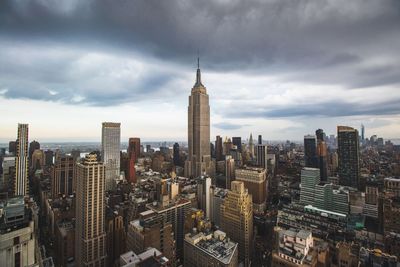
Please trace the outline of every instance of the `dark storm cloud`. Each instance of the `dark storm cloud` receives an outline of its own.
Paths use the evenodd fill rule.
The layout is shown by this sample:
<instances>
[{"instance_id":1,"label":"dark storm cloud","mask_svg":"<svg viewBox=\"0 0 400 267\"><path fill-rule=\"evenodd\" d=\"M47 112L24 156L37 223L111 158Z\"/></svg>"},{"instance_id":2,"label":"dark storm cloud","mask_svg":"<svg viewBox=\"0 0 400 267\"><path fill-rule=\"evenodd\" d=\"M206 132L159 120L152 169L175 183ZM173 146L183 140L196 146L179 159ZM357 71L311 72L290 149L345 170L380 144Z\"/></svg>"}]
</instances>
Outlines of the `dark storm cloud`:
<instances>
[{"instance_id":1,"label":"dark storm cloud","mask_svg":"<svg viewBox=\"0 0 400 267\"><path fill-rule=\"evenodd\" d=\"M85 50L96 49L129 57L132 51L140 53L146 62L146 57L178 65L193 66L193 59L199 48L206 68L218 72L234 71L252 76L273 75L280 77L283 81L322 84L336 84L350 88L357 88L386 85L396 85L400 83L400 56L398 52L400 45L400 1L394 0L341 0L292 1L288 0L254 1L234 0L176 1L140 0L136 1L114 0L83 1L75 0L3 0L0 6L0 38L12 43L37 44L43 50L47 49L46 45L64 45ZM170 70L146 71L140 78L132 79L127 78L114 81L95 79L99 72L85 73L74 72L74 54L67 58L63 56L41 59L35 58L33 66L25 62L16 64L12 58L0 58L0 89L7 88L6 97L17 97L85 103L96 105L112 105L153 96L169 84L176 84L176 78ZM340 109L329 109L322 103L315 106L301 106L284 108L271 111L261 110L261 116L294 116L313 112L313 108L327 116L357 115L362 111L368 114L398 112L396 107L381 108L365 107L354 109L346 104ZM80 101L72 101L73 96L79 96ZM84 75L89 76L91 81L86 83ZM51 95L49 90L59 92ZM29 92L23 88L30 88Z\"/></svg>"}]
</instances>

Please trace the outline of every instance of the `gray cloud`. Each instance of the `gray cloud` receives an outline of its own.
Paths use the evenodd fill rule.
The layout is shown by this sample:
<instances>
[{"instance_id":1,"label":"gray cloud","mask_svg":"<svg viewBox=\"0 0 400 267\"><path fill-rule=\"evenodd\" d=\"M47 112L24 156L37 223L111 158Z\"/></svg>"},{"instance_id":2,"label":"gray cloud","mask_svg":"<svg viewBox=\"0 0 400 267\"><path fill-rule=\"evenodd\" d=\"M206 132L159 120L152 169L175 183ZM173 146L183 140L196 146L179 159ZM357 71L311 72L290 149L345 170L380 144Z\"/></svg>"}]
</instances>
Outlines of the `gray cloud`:
<instances>
[{"instance_id":1,"label":"gray cloud","mask_svg":"<svg viewBox=\"0 0 400 267\"><path fill-rule=\"evenodd\" d=\"M265 108L260 108L256 110L247 108L243 106L235 111L229 111L223 114L230 117L249 118L259 117L266 118L304 117L340 117L355 116L393 115L400 114L400 97L395 98L395 99L372 104L368 103L352 103L336 100L294 105L289 105L282 107Z\"/></svg>"},{"instance_id":2,"label":"gray cloud","mask_svg":"<svg viewBox=\"0 0 400 267\"><path fill-rule=\"evenodd\" d=\"M234 130L241 129L243 127L250 126L247 124L237 124L226 122L223 122L219 123L214 123L213 126L219 129L226 130Z\"/></svg>"},{"instance_id":3,"label":"gray cloud","mask_svg":"<svg viewBox=\"0 0 400 267\"><path fill-rule=\"evenodd\" d=\"M3 96L10 98L25 98L72 103L78 103L102 106L112 105L157 97L181 97L180 90L179 66L193 67L193 58L199 48L206 69L216 72L238 72L254 77L268 75L277 76L284 82L299 82L312 84L339 85L348 88L360 88L387 85L397 86L400 82L400 56L398 52L400 41L400 2L395 0L354 0L350 5L347 0L297 1L284 0L266 1L219 0L193 1L167 1L145 0L133 1L111 0L72 1L54 0L26 1L4 0L0 7L0 40L4 40L3 45L32 44L37 50L21 56L2 54L0 60L0 87L9 89ZM242 116L284 117L318 114L322 116L347 116L361 114L398 114L399 110L393 103L365 106L361 103L355 105L335 101L331 102L261 110L245 112ZM165 64L156 70L146 69L137 77L104 77L104 73L113 72L106 66L98 66L80 71L74 71L81 55L92 50L115 54L120 58L129 57L140 54L142 62L151 62L150 67ZM50 49L61 45L69 47L68 51L54 52ZM81 49L82 54L70 52ZM59 92L53 96L49 90Z\"/></svg>"}]
</instances>

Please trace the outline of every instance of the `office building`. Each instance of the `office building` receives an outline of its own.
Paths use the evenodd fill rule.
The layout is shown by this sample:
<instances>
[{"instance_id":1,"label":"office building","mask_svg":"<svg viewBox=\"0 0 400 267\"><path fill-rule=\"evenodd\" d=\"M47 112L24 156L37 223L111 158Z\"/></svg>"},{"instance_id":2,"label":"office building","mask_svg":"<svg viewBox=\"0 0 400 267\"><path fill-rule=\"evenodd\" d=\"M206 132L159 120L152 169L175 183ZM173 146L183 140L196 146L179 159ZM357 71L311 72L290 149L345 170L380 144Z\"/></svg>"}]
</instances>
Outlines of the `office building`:
<instances>
[{"instance_id":1,"label":"office building","mask_svg":"<svg viewBox=\"0 0 400 267\"><path fill-rule=\"evenodd\" d=\"M249 140L248 145L250 156L253 159L255 155L255 150L254 152L255 147L252 135L252 134L251 132Z\"/></svg>"},{"instance_id":2,"label":"office building","mask_svg":"<svg viewBox=\"0 0 400 267\"><path fill-rule=\"evenodd\" d=\"M131 151L130 154L126 160L127 167L127 171L125 175L126 179L129 183L135 183L137 182L136 175L135 158L134 152ZM122 159L121 160L122 162Z\"/></svg>"},{"instance_id":3,"label":"office building","mask_svg":"<svg viewBox=\"0 0 400 267\"><path fill-rule=\"evenodd\" d=\"M338 170L339 182L341 185L350 186L355 188L359 188L360 167L359 156L359 140L358 131L353 128L345 126L337 126L338 138Z\"/></svg>"},{"instance_id":4,"label":"office building","mask_svg":"<svg viewBox=\"0 0 400 267\"><path fill-rule=\"evenodd\" d=\"M215 148L215 153L216 161L222 161L223 159L223 152L222 137L218 135L217 137L216 135Z\"/></svg>"},{"instance_id":5,"label":"office building","mask_svg":"<svg viewBox=\"0 0 400 267\"><path fill-rule=\"evenodd\" d=\"M232 142L235 147L236 145L236 149L240 152L242 151L242 144L241 137L232 137Z\"/></svg>"},{"instance_id":6,"label":"office building","mask_svg":"<svg viewBox=\"0 0 400 267\"><path fill-rule=\"evenodd\" d=\"M308 204L317 208L346 215L349 215L350 209L350 199L349 192L342 187L339 187L330 183L320 183L315 186L314 195L314 204Z\"/></svg>"},{"instance_id":7,"label":"office building","mask_svg":"<svg viewBox=\"0 0 400 267\"><path fill-rule=\"evenodd\" d=\"M223 155L230 155L230 153L233 148L233 144L231 140L231 138L225 137L225 139L223 143Z\"/></svg>"},{"instance_id":8,"label":"office building","mask_svg":"<svg viewBox=\"0 0 400 267\"><path fill-rule=\"evenodd\" d=\"M174 250L175 246L174 243L173 228L171 222L164 222L164 215L158 214L151 210L147 210L139 214L139 219L131 221L128 226L127 243L127 249L132 251L137 254L144 252L148 247L152 247L157 249L163 253L167 258L173 261L175 257Z\"/></svg>"},{"instance_id":9,"label":"office building","mask_svg":"<svg viewBox=\"0 0 400 267\"><path fill-rule=\"evenodd\" d=\"M65 267L70 266L74 260L75 254L75 232L74 221L65 219L60 221L56 224L55 233L55 256L54 258L56 262L56 266L60 266Z\"/></svg>"},{"instance_id":10,"label":"office building","mask_svg":"<svg viewBox=\"0 0 400 267\"><path fill-rule=\"evenodd\" d=\"M241 181L233 181L231 185L231 190L228 191L224 201L220 206L221 212L220 217L221 229L234 241L238 243L239 255L239 262L243 262L245 266L249 266L251 258L252 245L253 239L253 208L252 197Z\"/></svg>"},{"instance_id":11,"label":"office building","mask_svg":"<svg viewBox=\"0 0 400 267\"><path fill-rule=\"evenodd\" d=\"M361 126L361 141L363 145L365 141L365 127L362 123Z\"/></svg>"},{"instance_id":12,"label":"office building","mask_svg":"<svg viewBox=\"0 0 400 267\"><path fill-rule=\"evenodd\" d=\"M346 216L349 214L350 210L349 211L350 205L349 192L343 188L332 184L333 183L320 182L319 173L319 169L305 167L301 170L301 176L300 203L304 205L310 205L316 208L333 212L342 214Z\"/></svg>"},{"instance_id":13,"label":"office building","mask_svg":"<svg viewBox=\"0 0 400 267\"><path fill-rule=\"evenodd\" d=\"M38 263L36 257L36 252L35 224L32 218L32 210L25 207L24 196L21 195L7 200L0 203L0 266L34 266Z\"/></svg>"},{"instance_id":14,"label":"office building","mask_svg":"<svg viewBox=\"0 0 400 267\"><path fill-rule=\"evenodd\" d=\"M31 160L30 164L31 162L32 164L32 156L35 150L40 149L40 143L34 140L35 141L30 142L29 147L29 159Z\"/></svg>"},{"instance_id":15,"label":"office building","mask_svg":"<svg viewBox=\"0 0 400 267\"><path fill-rule=\"evenodd\" d=\"M257 166L258 166L267 170L268 166L268 156L267 145L257 145L256 148L256 152Z\"/></svg>"},{"instance_id":16,"label":"office building","mask_svg":"<svg viewBox=\"0 0 400 267\"><path fill-rule=\"evenodd\" d=\"M317 151L317 147L316 138L314 135L305 135L304 138L304 153L305 167L316 168L318 167Z\"/></svg>"},{"instance_id":17,"label":"office building","mask_svg":"<svg viewBox=\"0 0 400 267\"><path fill-rule=\"evenodd\" d=\"M379 193L379 188L377 184L371 184L371 183L366 185L365 196L365 205L364 203L363 213L365 216L377 219L379 218L379 204L380 200Z\"/></svg>"},{"instance_id":18,"label":"office building","mask_svg":"<svg viewBox=\"0 0 400 267\"><path fill-rule=\"evenodd\" d=\"M173 146L173 162L175 166L181 166L180 152L180 148L178 143L175 143Z\"/></svg>"},{"instance_id":19,"label":"office building","mask_svg":"<svg viewBox=\"0 0 400 267\"><path fill-rule=\"evenodd\" d=\"M26 196L29 194L28 167L28 124L18 124L18 134L16 150L15 169L14 192L15 196Z\"/></svg>"},{"instance_id":20,"label":"office building","mask_svg":"<svg viewBox=\"0 0 400 267\"><path fill-rule=\"evenodd\" d=\"M234 267L238 266L238 244L228 239L225 233L219 230L205 233L195 230L185 235L184 248L184 266L205 266Z\"/></svg>"},{"instance_id":21,"label":"office building","mask_svg":"<svg viewBox=\"0 0 400 267\"><path fill-rule=\"evenodd\" d=\"M220 226L221 213L221 209L220 208L225 199L226 196L228 192L228 189L220 188L212 186L210 194L211 194L211 210L210 219L216 226Z\"/></svg>"},{"instance_id":22,"label":"office building","mask_svg":"<svg viewBox=\"0 0 400 267\"><path fill-rule=\"evenodd\" d=\"M52 173L51 185L52 187L52 194L53 198L56 198L64 196L72 195L75 191L75 159L71 156L65 155L56 158Z\"/></svg>"},{"instance_id":23,"label":"office building","mask_svg":"<svg viewBox=\"0 0 400 267\"><path fill-rule=\"evenodd\" d=\"M52 150L47 150L44 152L45 156L45 165L48 166L52 166L54 162L53 163L54 153Z\"/></svg>"},{"instance_id":24,"label":"office building","mask_svg":"<svg viewBox=\"0 0 400 267\"><path fill-rule=\"evenodd\" d=\"M15 155L16 151L17 141L11 141L9 142L9 146L8 150L9 154L14 155Z\"/></svg>"},{"instance_id":25,"label":"office building","mask_svg":"<svg viewBox=\"0 0 400 267\"><path fill-rule=\"evenodd\" d=\"M315 186L320 183L320 170L315 168L310 168L306 167L301 170L301 179L300 198L300 202L304 205L313 205L314 203Z\"/></svg>"},{"instance_id":26,"label":"office building","mask_svg":"<svg viewBox=\"0 0 400 267\"><path fill-rule=\"evenodd\" d=\"M159 215L162 215L165 223L171 223L174 235L176 252L176 259L181 259L183 256L184 227L185 218L191 207L191 201L187 199L182 198L178 198L172 200L160 202L156 202L151 204L147 204L146 207L154 212Z\"/></svg>"},{"instance_id":27,"label":"office building","mask_svg":"<svg viewBox=\"0 0 400 267\"><path fill-rule=\"evenodd\" d=\"M191 91L191 95L189 96L188 117L188 148L189 152L188 159L185 163L185 177L198 177L204 174L212 176L214 173L215 167L211 158L210 149L210 114L209 97L205 88L201 81L201 75L200 68L198 63L196 78L196 81Z\"/></svg>"},{"instance_id":28,"label":"office building","mask_svg":"<svg viewBox=\"0 0 400 267\"><path fill-rule=\"evenodd\" d=\"M197 179L197 198L199 206L200 209L204 211L207 218L210 218L211 206L210 208L211 202L210 203L211 196L210 190L211 184L211 178L209 177L204 177L204 176Z\"/></svg>"},{"instance_id":29,"label":"office building","mask_svg":"<svg viewBox=\"0 0 400 267\"><path fill-rule=\"evenodd\" d=\"M258 135L258 145L262 145L263 144L262 135Z\"/></svg>"},{"instance_id":30,"label":"office building","mask_svg":"<svg viewBox=\"0 0 400 267\"><path fill-rule=\"evenodd\" d=\"M8 192L11 196L14 190L13 185L15 177L15 164L16 162L15 157L11 156L13 157L4 157L2 163L2 171L0 184L1 188L1 190L8 191Z\"/></svg>"},{"instance_id":31,"label":"office building","mask_svg":"<svg viewBox=\"0 0 400 267\"><path fill-rule=\"evenodd\" d=\"M329 237L334 237L343 232L347 227L347 216L343 214L316 208L310 205L306 206L295 204L293 203L289 205L285 205L278 211L277 222L277 226L287 229L294 228L298 230L307 230L312 232L313 236L326 240Z\"/></svg>"},{"instance_id":32,"label":"office building","mask_svg":"<svg viewBox=\"0 0 400 267\"><path fill-rule=\"evenodd\" d=\"M316 129L317 145L317 157L318 167L320 170L320 175L321 181L327 181L328 173L328 165L327 167L328 158L327 143L326 145L325 139L326 135L322 129L318 129L317 131Z\"/></svg>"},{"instance_id":33,"label":"office building","mask_svg":"<svg viewBox=\"0 0 400 267\"><path fill-rule=\"evenodd\" d=\"M81 163L77 163L76 169L77 173L76 206L76 235L75 240L76 244L75 248L76 266L107 266L106 242L105 221L105 165L97 160L97 156L89 153Z\"/></svg>"},{"instance_id":34,"label":"office building","mask_svg":"<svg viewBox=\"0 0 400 267\"><path fill-rule=\"evenodd\" d=\"M225 171L226 183L225 188L230 190L231 182L235 180L235 161L230 154L225 157Z\"/></svg>"},{"instance_id":35,"label":"office building","mask_svg":"<svg viewBox=\"0 0 400 267\"><path fill-rule=\"evenodd\" d=\"M31 170L35 171L36 170L42 169L45 165L45 156L43 150L38 149L34 151L31 157L31 161L30 166L31 166Z\"/></svg>"},{"instance_id":36,"label":"office building","mask_svg":"<svg viewBox=\"0 0 400 267\"><path fill-rule=\"evenodd\" d=\"M236 181L240 181L243 182L245 187L248 191L248 193L252 195L253 211L256 213L261 213L265 210L266 206L267 194L267 177L265 168L251 167L243 167L245 168L235 169L235 177Z\"/></svg>"},{"instance_id":37,"label":"office building","mask_svg":"<svg viewBox=\"0 0 400 267\"><path fill-rule=\"evenodd\" d=\"M132 137L134 138L129 138L128 146L127 151L128 156L131 158L132 154L134 156L135 160L136 163L140 156L140 153L141 145L140 138L136 137Z\"/></svg>"},{"instance_id":38,"label":"office building","mask_svg":"<svg viewBox=\"0 0 400 267\"><path fill-rule=\"evenodd\" d=\"M106 227L105 227L107 238L106 237L107 243L107 262L108 262L107 266L115 266L119 259L120 255L126 252L126 234L124 224L124 219L122 215L117 212L119 211L114 211L108 207L107 209L106 222Z\"/></svg>"},{"instance_id":39,"label":"office building","mask_svg":"<svg viewBox=\"0 0 400 267\"><path fill-rule=\"evenodd\" d=\"M114 189L117 180L119 180L120 174L120 123L106 122L102 122L102 148L101 152L102 162L104 163L106 171L105 180L105 186L106 190L110 190ZM141 147L139 145L138 149Z\"/></svg>"}]
</instances>

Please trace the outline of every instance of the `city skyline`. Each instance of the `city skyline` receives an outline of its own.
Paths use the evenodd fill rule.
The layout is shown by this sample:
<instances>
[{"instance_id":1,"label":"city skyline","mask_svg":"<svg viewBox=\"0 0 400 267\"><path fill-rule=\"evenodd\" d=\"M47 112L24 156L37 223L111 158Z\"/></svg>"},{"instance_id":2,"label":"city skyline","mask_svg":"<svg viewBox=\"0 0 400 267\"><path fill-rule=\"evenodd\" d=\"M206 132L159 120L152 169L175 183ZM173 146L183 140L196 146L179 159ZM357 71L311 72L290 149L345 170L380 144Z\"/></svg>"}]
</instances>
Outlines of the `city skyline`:
<instances>
[{"instance_id":1,"label":"city skyline","mask_svg":"<svg viewBox=\"0 0 400 267\"><path fill-rule=\"evenodd\" d=\"M28 123L30 127L30 138L45 141L100 141L99 124L104 121L120 121L122 141L133 134L147 140L186 140L187 119L186 114L188 88L193 82L198 49L200 53L202 69L210 97L211 114L211 141L216 135L248 137L250 133L262 134L265 140L301 140L302 136L322 127L327 134L336 133L336 125L346 125L359 129L362 123L366 128L366 137L376 134L387 139L400 137L400 103L397 45L400 41L398 25L399 19L399 4L395 1L386 1L378 4L374 1L356 1L349 5L336 1L291 3L283 1L272 1L267 4L217 1L183 4L174 1L158 5L156 10L150 0L111 6L108 1L59 3L54 1L26 2L7 1L0 8L0 65L5 66L0 75L0 111L3 115L0 135L0 143L14 139L16 123ZM75 27L85 18L85 27ZM112 10L105 18L102 10ZM366 32L365 25L371 25Z\"/></svg>"}]
</instances>

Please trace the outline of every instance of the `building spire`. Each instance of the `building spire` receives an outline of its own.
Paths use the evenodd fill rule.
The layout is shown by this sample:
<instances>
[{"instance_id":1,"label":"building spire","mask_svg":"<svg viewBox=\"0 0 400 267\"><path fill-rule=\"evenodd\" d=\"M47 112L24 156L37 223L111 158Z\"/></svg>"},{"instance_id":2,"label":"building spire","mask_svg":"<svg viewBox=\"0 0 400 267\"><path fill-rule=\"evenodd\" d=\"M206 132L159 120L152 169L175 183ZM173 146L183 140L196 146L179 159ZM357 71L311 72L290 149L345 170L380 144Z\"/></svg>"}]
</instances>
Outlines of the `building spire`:
<instances>
[{"instance_id":1,"label":"building spire","mask_svg":"<svg viewBox=\"0 0 400 267\"><path fill-rule=\"evenodd\" d=\"M194 86L194 87L203 86L203 84L201 82L201 74L199 61L199 57L198 55L197 62L197 68L198 66L196 76L196 82Z\"/></svg>"}]
</instances>

